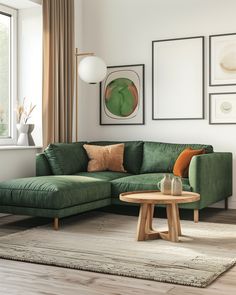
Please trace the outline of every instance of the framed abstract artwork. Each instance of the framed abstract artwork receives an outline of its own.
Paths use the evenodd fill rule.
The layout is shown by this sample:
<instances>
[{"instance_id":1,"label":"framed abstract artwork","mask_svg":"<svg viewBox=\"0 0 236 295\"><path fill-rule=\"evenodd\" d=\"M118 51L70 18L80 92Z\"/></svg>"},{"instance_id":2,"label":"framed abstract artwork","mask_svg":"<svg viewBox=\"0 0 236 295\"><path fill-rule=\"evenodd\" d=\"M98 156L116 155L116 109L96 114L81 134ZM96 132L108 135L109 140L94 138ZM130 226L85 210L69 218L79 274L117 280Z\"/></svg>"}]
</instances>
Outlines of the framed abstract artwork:
<instances>
[{"instance_id":1,"label":"framed abstract artwork","mask_svg":"<svg viewBox=\"0 0 236 295\"><path fill-rule=\"evenodd\" d=\"M228 93L210 93L209 96L209 124L236 124L236 92L232 92Z\"/></svg>"},{"instance_id":2,"label":"framed abstract artwork","mask_svg":"<svg viewBox=\"0 0 236 295\"><path fill-rule=\"evenodd\" d=\"M236 85L236 33L232 33L228 34L212 35L209 38L209 86L217 86Z\"/></svg>"},{"instance_id":3,"label":"framed abstract artwork","mask_svg":"<svg viewBox=\"0 0 236 295\"><path fill-rule=\"evenodd\" d=\"M145 76L144 68L144 64L136 64L134 65L109 66L107 70L107 75L105 79L100 83L100 125L144 125L144 74Z\"/></svg>"},{"instance_id":4,"label":"framed abstract artwork","mask_svg":"<svg viewBox=\"0 0 236 295\"><path fill-rule=\"evenodd\" d=\"M152 120L171 120L204 119L204 37L200 36L201 37L191 37L172 39L168 39L152 41Z\"/></svg>"}]
</instances>

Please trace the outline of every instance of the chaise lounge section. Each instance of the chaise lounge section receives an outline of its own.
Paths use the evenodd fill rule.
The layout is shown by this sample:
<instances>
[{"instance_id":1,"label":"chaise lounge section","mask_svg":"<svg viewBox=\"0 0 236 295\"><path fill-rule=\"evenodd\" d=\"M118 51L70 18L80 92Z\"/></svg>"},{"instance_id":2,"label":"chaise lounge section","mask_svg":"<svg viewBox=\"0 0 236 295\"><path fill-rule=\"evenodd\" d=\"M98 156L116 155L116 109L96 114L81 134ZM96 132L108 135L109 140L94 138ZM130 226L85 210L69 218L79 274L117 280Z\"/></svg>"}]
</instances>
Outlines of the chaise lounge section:
<instances>
[{"instance_id":1,"label":"chaise lounge section","mask_svg":"<svg viewBox=\"0 0 236 295\"><path fill-rule=\"evenodd\" d=\"M213 152L213 147L209 145L193 144L177 144L154 142L131 141L125 142L124 161L125 172L114 172L110 171L96 172L87 172L88 158L83 146L86 142L80 142L68 144L52 144L41 154L37 155L36 161L37 177L33 177L0 182L0 212L14 214L47 217L54 219L54 228L58 229L58 223L60 218L77 214L111 205L124 205L119 199L119 193L130 191L151 190L157 189L157 184L163 177L163 173L173 173L173 166L178 156L185 148L190 147L194 149L204 148L207 153L192 157L189 168L189 177L182 179L184 190L200 193L201 197L199 202L184 204L180 208L194 209L194 219L197 223L199 210L224 199L227 207L227 198L232 195L232 153L224 153ZM103 145L117 144L119 142L104 142L91 142L86 144Z\"/></svg>"}]
</instances>

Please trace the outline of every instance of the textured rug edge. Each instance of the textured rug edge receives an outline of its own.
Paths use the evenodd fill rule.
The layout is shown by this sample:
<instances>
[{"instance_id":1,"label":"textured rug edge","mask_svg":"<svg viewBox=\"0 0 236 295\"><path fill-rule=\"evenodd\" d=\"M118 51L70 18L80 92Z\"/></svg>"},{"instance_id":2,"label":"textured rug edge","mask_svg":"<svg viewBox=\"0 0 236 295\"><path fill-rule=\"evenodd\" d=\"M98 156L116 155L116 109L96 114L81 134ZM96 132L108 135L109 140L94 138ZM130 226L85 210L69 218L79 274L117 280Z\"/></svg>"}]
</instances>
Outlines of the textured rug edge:
<instances>
[{"instance_id":1,"label":"textured rug edge","mask_svg":"<svg viewBox=\"0 0 236 295\"><path fill-rule=\"evenodd\" d=\"M205 288L209 286L211 284L218 278L233 267L236 263L236 258L231 261L227 266L225 264L224 269L223 269L216 273L210 278L201 284L193 282L191 283L184 282L180 282L176 280L172 280L153 278L147 277L142 275L142 276L137 275L130 273L131 274L126 274L118 273L114 271L105 271L93 268L87 268L82 266L78 266L68 265L58 262L40 261L36 259L25 258L19 257L14 257L10 256L0 253L0 259L3 259L13 261L17 261L27 263L56 267L60 267L62 268L76 270L85 271L104 274L113 275L117 276L128 277L136 279L141 279L150 281L154 281L164 283L174 284L178 285L194 287L201 288Z\"/></svg>"},{"instance_id":2,"label":"textured rug edge","mask_svg":"<svg viewBox=\"0 0 236 295\"><path fill-rule=\"evenodd\" d=\"M205 282L206 283L201 285L203 286L198 286L204 288L205 288L209 286L211 284L222 275L228 271L233 267L236 265L236 258L232 259L231 263L230 263L226 266L223 267L224 269L216 273L212 276L212 278Z\"/></svg>"}]
</instances>

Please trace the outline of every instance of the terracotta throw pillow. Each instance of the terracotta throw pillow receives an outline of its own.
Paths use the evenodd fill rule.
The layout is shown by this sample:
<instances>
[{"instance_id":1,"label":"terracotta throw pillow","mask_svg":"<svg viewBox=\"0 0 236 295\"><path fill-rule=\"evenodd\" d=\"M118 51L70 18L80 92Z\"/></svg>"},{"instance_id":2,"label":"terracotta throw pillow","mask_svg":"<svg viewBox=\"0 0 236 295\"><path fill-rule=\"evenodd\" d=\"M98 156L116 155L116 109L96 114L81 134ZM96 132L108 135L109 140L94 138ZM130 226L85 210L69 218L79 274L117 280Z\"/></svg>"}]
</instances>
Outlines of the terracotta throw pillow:
<instances>
[{"instance_id":1,"label":"terracotta throw pillow","mask_svg":"<svg viewBox=\"0 0 236 295\"><path fill-rule=\"evenodd\" d=\"M85 149L90 160L89 161L87 169L88 172L105 171L107 170L117 172L126 172L123 166L124 148L124 144L119 144L104 146L90 145L84 144L83 146Z\"/></svg>"},{"instance_id":2,"label":"terracotta throw pillow","mask_svg":"<svg viewBox=\"0 0 236 295\"><path fill-rule=\"evenodd\" d=\"M187 148L181 152L176 161L174 165L173 172L174 175L177 176L185 178L188 177L188 173L189 167L192 157L196 155L205 154L205 149L201 149L195 150L191 148Z\"/></svg>"}]
</instances>

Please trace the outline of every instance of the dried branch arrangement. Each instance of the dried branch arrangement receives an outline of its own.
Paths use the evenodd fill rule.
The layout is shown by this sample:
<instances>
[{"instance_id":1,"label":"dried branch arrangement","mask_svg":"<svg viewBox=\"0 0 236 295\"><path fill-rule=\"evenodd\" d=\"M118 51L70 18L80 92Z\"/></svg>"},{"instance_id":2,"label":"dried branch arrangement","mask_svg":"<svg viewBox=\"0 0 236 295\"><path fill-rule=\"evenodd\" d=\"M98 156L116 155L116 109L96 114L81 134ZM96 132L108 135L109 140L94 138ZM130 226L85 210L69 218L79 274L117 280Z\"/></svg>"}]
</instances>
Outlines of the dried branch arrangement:
<instances>
[{"instance_id":1,"label":"dried branch arrangement","mask_svg":"<svg viewBox=\"0 0 236 295\"><path fill-rule=\"evenodd\" d=\"M17 123L22 123L27 124L28 121L31 117L31 115L36 106L31 103L30 104L28 107L26 104L26 99L25 97L22 104L18 104L16 111L17 117Z\"/></svg>"}]
</instances>

